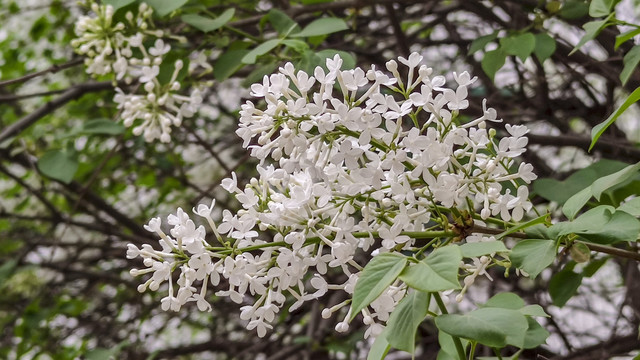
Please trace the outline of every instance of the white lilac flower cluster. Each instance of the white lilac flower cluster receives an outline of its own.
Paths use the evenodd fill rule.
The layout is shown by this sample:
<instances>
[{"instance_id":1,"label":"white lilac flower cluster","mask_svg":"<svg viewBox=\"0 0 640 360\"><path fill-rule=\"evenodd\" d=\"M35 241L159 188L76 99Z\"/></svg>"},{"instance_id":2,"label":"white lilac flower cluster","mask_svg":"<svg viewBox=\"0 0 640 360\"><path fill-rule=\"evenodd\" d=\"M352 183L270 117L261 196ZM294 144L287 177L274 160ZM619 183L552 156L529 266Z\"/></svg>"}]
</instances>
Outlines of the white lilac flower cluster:
<instances>
[{"instance_id":1,"label":"white lilac flower cluster","mask_svg":"<svg viewBox=\"0 0 640 360\"><path fill-rule=\"evenodd\" d=\"M487 122L499 122L495 110L483 105L483 114L474 120L459 113L468 107L468 87L476 80L467 73L453 74L456 88L447 88L444 76L432 76L432 70L421 63L423 57L415 53L397 60L405 67L406 78L402 78L396 60L388 61L385 73L375 68L341 70L342 61L339 55L326 61L327 70L317 66L312 77L288 63L277 72L251 87L252 95L262 100L260 107L249 101L242 108L238 133L253 156L261 160L259 175L241 189L235 174L221 185L241 203L242 209L236 213L224 210L219 225L211 218L214 204L198 206L194 211L214 231L208 239L204 225L199 226L181 209L168 217L169 233L163 232L160 218L153 218L145 228L159 235L161 251L145 244L141 249L129 244L127 258L142 257L147 269L130 271L133 275L152 274L139 290L157 290L163 282L168 282L169 294L162 301L162 309L178 311L187 302L195 302L200 310L211 310L206 295L208 283L219 288L216 293L242 305L240 317L263 337L288 298L295 301L289 310L294 310L307 301L321 297L329 290L339 290L351 295L368 256L394 251L417 252L425 245L415 233L451 228L444 215L468 212L483 220L498 215L505 221L519 221L531 207L526 186L517 183L535 180L531 165L514 160L525 151L527 130L524 126L506 125L508 135L498 138L494 129L487 129ZM407 285L398 280L362 311L367 336L378 336L398 302L406 295ZM478 276L485 274L494 257L484 256L461 265L461 276L466 276L464 292ZM323 317L328 317L350 304L349 300L323 309ZM335 330L346 331L351 310L345 310ZM496 240L475 234L473 241ZM180 270L176 286L171 273ZM263 238L259 232L272 235ZM513 195L508 188L517 189Z\"/></svg>"},{"instance_id":2,"label":"white lilac flower cluster","mask_svg":"<svg viewBox=\"0 0 640 360\"><path fill-rule=\"evenodd\" d=\"M165 37L185 41L181 37L172 36L161 30L153 29L152 15L154 11L145 3L140 4L135 15L130 10L124 15L124 22L114 22L114 6L92 3L91 8L94 16L81 16L77 22L75 30L77 37L71 42L77 53L85 56L86 72L95 76L106 75L114 75L115 80L129 84L137 80L142 86L143 93L126 93L118 87L114 100L122 111L125 126L131 127L137 122L133 129L134 135L143 135L148 143L158 138L163 142L170 142L171 126L180 126L183 119L193 116L202 101L201 91L195 88L189 96L180 95L181 83L176 79L184 65L180 59L174 63L172 76L168 82L161 82L159 78L161 67L165 57L171 51L171 45L162 38Z\"/></svg>"}]
</instances>

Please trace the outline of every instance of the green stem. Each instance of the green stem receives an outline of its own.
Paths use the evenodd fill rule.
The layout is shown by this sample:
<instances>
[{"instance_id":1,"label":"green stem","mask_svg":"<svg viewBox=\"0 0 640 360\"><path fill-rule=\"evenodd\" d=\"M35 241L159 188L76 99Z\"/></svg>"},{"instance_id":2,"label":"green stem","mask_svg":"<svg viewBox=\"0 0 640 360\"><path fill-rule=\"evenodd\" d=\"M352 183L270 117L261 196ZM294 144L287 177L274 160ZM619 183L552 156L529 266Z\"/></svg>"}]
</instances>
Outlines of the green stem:
<instances>
[{"instance_id":1,"label":"green stem","mask_svg":"<svg viewBox=\"0 0 640 360\"><path fill-rule=\"evenodd\" d=\"M466 355L465 350L459 337L451 335L455 345L458 354L459 360L466 360ZM444 303L438 292L437 292L432 293L432 294L442 314L448 314L448 312Z\"/></svg>"}]
</instances>

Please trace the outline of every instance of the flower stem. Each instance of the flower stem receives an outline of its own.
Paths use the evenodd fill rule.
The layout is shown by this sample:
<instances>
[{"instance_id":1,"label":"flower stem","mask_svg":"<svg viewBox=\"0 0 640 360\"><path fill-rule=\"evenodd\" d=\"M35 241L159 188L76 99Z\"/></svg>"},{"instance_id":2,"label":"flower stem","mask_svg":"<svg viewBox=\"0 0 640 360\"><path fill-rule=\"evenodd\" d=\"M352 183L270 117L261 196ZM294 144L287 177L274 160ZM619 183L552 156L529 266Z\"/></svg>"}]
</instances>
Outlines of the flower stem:
<instances>
[{"instance_id":1,"label":"flower stem","mask_svg":"<svg viewBox=\"0 0 640 360\"><path fill-rule=\"evenodd\" d=\"M459 337L451 335L455 345L458 354L459 360L466 360L466 355L465 350ZM442 314L448 314L448 312L444 303L438 292L433 292L435 293L432 293L435 300Z\"/></svg>"}]
</instances>

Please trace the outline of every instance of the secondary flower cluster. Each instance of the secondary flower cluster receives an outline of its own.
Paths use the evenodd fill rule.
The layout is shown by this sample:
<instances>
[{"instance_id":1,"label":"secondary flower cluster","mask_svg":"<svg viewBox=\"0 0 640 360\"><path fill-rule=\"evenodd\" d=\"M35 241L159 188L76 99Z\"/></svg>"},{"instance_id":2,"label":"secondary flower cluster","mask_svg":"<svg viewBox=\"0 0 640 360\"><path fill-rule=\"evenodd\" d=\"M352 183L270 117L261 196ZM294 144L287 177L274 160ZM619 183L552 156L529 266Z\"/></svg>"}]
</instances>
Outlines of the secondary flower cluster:
<instances>
[{"instance_id":1,"label":"secondary flower cluster","mask_svg":"<svg viewBox=\"0 0 640 360\"><path fill-rule=\"evenodd\" d=\"M178 76L184 65L180 59L173 64L173 72L169 80L159 78L165 57L171 51L171 46L162 37L168 37L183 41L184 39L167 34L163 31L153 29L152 15L154 11L145 3L141 3L136 14L129 11L124 15L124 22L115 22L114 17L114 8L110 5L99 5L94 3L90 6L95 16L82 16L76 23L75 33L79 37L71 42L77 53L85 56L86 72L95 76L104 75L113 75L116 80L130 84L135 80L142 85L142 94L126 93L119 88L114 99L122 111L125 126L133 126L135 121L139 122L133 129L134 134L143 135L146 141L150 142L156 139L166 142L170 141L171 126L180 126L183 119L193 115L202 101L200 90L193 91L189 97L178 94L181 87Z\"/></svg>"},{"instance_id":2,"label":"secondary flower cluster","mask_svg":"<svg viewBox=\"0 0 640 360\"><path fill-rule=\"evenodd\" d=\"M483 219L498 215L504 220L520 220L531 207L526 186L518 184L536 179L531 165L514 161L525 151L527 130L524 126L506 125L508 135L498 138L495 130L487 130L487 122L499 122L495 110L483 105L483 115L474 119L459 113L468 107L468 87L476 80L467 73L453 74L456 88L449 88L443 76L432 76L432 70L421 63L422 57L415 53L406 58L398 58L407 76L402 78L396 60L388 61L385 72L375 68L344 70L339 56L327 60L325 69L317 67L312 76L287 63L278 72L251 86L252 94L262 100L261 106L249 101L242 108L238 133L253 156L261 160L258 176L241 188L235 174L221 185L240 202L242 209L236 213L224 210L219 225L211 218L214 204L198 206L194 211L213 230L211 236L181 209L167 219L171 228L168 235L163 231L160 218L152 219L145 229L159 234L161 250L129 245L128 258L142 257L147 269L130 271L134 275L153 274L138 290L157 290L163 282L168 282L169 294L162 301L163 309L179 310L183 304L194 301L201 310L211 309L206 296L208 282L221 289L215 295L226 296L242 306L240 317L248 322L246 326L264 336L288 298L294 300L291 310L332 290L342 290L351 296L367 258L385 252L421 253L453 236L446 216L467 211ZM397 303L406 295L407 285L398 280L362 311L363 321L368 327L366 336L378 336ZM464 292L478 276L485 274L494 257L470 258L472 263L459 265L461 276L466 276ZM349 300L325 309L322 314L327 317L349 305ZM438 229L446 232L427 245L421 234L432 233ZM336 327L336 331L347 331L350 313L349 309ZM180 270L176 290L171 273ZM474 241L494 240L474 234Z\"/></svg>"}]
</instances>

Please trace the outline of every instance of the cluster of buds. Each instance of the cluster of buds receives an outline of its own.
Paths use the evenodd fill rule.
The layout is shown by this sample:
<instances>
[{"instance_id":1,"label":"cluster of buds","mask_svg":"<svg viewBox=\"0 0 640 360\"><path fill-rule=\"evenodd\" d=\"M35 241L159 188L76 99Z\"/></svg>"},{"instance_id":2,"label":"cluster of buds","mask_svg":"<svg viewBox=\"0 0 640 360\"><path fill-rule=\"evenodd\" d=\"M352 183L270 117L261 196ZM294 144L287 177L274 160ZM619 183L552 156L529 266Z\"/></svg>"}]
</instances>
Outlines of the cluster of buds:
<instances>
[{"instance_id":1,"label":"cluster of buds","mask_svg":"<svg viewBox=\"0 0 640 360\"><path fill-rule=\"evenodd\" d=\"M453 74L456 88L448 88L444 76L432 76L432 69L422 64L422 57L414 52L407 58L397 58L406 68L406 78L400 75L397 60L388 61L385 72L375 68L343 70L340 56L327 60L325 69L317 67L312 75L296 69L289 63L251 87L252 95L264 101L260 106L250 101L243 105L237 132L253 156L260 160L259 177L251 179L245 187L239 186L236 175L223 181L222 186L240 202L242 209L235 214L227 210L222 211L222 220L217 224L211 216L214 205L200 205L194 211L211 229L210 235L181 209L168 217L169 235L163 231L161 218L152 219L146 228L159 236L161 249L129 245L128 258L142 257L147 268L131 270L133 275L153 274L139 290L157 289L162 282L169 282L169 295L162 300L163 308L177 310L189 302L196 302L199 309L210 309L206 294L208 282L220 289L215 293L242 305L240 317L263 337L288 298L295 300L290 311L331 291L343 291L351 296L368 257L391 252L414 253L417 257L437 246L446 246L441 233L428 243L423 243L425 233L451 230L447 217L463 213L474 214L479 221L493 216L519 221L531 207L525 184L535 179L531 165L515 160L525 151L527 130L524 126L506 125L508 135L499 138L495 130L487 128L487 123L501 121L484 100L482 114L474 119L459 113L468 107L468 87L476 80L467 73ZM397 279L374 301L360 312L369 337L380 334L389 315L407 293L408 285ZM494 255L489 254L480 258L470 258L474 265L460 264L460 277L466 277L464 291L492 264ZM348 300L339 304L329 304L323 312L324 318L341 311L345 318L336 325L336 331L347 331L351 315ZM176 292L172 271L180 271ZM492 239L472 234L484 241Z\"/></svg>"},{"instance_id":2,"label":"cluster of buds","mask_svg":"<svg viewBox=\"0 0 640 360\"><path fill-rule=\"evenodd\" d=\"M152 20L153 10L145 3L140 4L135 15L131 10L126 13L124 22L114 22L114 6L91 3L92 16L81 16L77 22L75 30L77 37L71 42L77 53L85 56L86 72L95 76L112 75L115 80L130 84L135 81L141 83L144 93L126 93L119 87L114 99L122 111L125 126L131 127L136 123L133 132L137 135L143 134L146 141L150 142L159 139L163 142L170 142L171 126L180 126L183 118L193 116L202 101L200 90L195 90L189 97L177 93L182 88L178 80L178 75L184 64L180 59L173 64L173 73L169 82L161 82L159 78L160 70L166 55L171 51L171 46L165 39L184 41L181 37L172 36L161 30L154 29Z\"/></svg>"}]
</instances>

